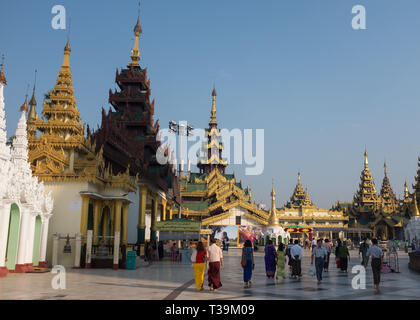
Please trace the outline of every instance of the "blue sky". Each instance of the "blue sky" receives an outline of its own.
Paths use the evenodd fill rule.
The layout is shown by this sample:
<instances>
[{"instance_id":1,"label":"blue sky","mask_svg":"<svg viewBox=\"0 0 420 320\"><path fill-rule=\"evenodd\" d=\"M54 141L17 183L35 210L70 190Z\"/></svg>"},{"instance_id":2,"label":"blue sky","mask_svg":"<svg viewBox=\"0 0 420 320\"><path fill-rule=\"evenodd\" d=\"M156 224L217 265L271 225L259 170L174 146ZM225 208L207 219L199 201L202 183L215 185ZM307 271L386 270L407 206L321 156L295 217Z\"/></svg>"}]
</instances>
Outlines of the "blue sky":
<instances>
[{"instance_id":1,"label":"blue sky","mask_svg":"<svg viewBox=\"0 0 420 320\"><path fill-rule=\"evenodd\" d=\"M275 0L251 1L143 0L141 14L143 33L140 41L142 66L147 66L151 81L152 95L156 100L156 116L162 125L171 120L187 120L196 127L204 127L208 125L211 102L211 90L214 82L217 89L217 114L220 127L265 129L265 170L261 176L245 176L242 167L231 167L243 182L252 186L254 199L270 205L269 196L273 177L277 193L277 206L283 205L291 195L296 182L297 171L301 170L303 184L318 207L329 207L337 200L351 200L359 182L365 145L369 153L369 163L379 192L383 177L383 163L386 158L392 187L401 196L404 180L413 183L420 151L418 124L420 113L420 37L420 2L416 0L395 1L385 0ZM71 18L71 65L77 102L83 121L95 127L99 124L101 107L108 109L108 90L115 87L115 69L127 66L134 38L132 31L137 17L137 1L36 1L4 0L0 10L0 53L6 54L5 71L8 82L5 93L8 131L9 135L14 132L18 118L18 108L23 102L27 84L32 86L34 69L38 68L37 100L40 113L43 94L53 87L62 60L67 31L51 29L52 5L63 4ZM351 28L352 7L358 4L365 5L367 12L367 30L356 31Z\"/></svg>"}]
</instances>

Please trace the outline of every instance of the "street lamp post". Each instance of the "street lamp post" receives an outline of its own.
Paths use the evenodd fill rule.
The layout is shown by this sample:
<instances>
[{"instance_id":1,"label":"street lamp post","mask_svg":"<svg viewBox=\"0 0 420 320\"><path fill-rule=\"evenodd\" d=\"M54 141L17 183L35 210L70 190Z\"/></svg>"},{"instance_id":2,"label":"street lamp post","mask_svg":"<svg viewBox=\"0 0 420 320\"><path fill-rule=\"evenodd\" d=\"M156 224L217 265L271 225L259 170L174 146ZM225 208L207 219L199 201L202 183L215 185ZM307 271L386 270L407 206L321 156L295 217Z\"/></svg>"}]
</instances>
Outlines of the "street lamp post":
<instances>
[{"instance_id":1,"label":"street lamp post","mask_svg":"<svg viewBox=\"0 0 420 320\"><path fill-rule=\"evenodd\" d=\"M193 133L192 133L194 129L193 127L181 122L179 123L174 122L176 121L170 121L169 124L169 130L174 133L179 137L179 174L179 184L181 187L183 166L183 157L182 159L183 151L183 146L182 140L183 135L188 137L193 135ZM181 203L179 207L179 217L181 220L182 214L182 195L180 192L180 197Z\"/></svg>"}]
</instances>

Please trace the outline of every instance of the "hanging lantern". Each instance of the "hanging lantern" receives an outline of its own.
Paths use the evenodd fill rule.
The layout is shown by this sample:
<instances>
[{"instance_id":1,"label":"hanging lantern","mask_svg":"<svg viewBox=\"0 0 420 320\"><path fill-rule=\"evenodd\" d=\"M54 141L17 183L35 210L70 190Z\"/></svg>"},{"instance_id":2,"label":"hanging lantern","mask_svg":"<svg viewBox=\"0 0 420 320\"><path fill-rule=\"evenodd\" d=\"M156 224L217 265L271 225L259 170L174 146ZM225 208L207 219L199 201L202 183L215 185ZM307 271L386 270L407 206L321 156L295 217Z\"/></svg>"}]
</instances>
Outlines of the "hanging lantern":
<instances>
[{"instance_id":1,"label":"hanging lantern","mask_svg":"<svg viewBox=\"0 0 420 320\"><path fill-rule=\"evenodd\" d=\"M69 234L68 236L67 234L66 243L64 247L63 253L67 254L66 253L72 254L70 253L72 253L71 249L70 240Z\"/></svg>"}]
</instances>

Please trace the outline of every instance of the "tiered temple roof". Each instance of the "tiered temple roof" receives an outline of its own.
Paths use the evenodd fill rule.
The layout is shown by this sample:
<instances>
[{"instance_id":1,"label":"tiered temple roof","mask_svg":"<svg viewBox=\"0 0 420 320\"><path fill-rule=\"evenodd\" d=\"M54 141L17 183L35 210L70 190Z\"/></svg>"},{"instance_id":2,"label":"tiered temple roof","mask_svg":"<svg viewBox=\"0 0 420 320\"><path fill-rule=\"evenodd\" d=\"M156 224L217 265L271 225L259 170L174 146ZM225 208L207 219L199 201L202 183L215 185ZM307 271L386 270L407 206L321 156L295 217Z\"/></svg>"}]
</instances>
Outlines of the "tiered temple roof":
<instances>
[{"instance_id":1,"label":"tiered temple roof","mask_svg":"<svg viewBox=\"0 0 420 320\"><path fill-rule=\"evenodd\" d=\"M200 169L200 173L190 173L189 176L182 179L181 189L182 197L182 213L188 218L197 220L201 220L203 225L208 225L216 222L228 217L232 214L231 209L240 207L246 212L244 216L254 221L257 225L268 225L269 215L266 211L259 209L255 202L251 202L251 192L249 187L243 188L241 182L237 182L234 174L226 174L227 161L222 160L222 154L223 146L221 142L221 131L217 128L216 109L216 90L213 88L212 98L211 120L205 134L209 141L205 146L209 156L199 159L197 165Z\"/></svg>"},{"instance_id":2,"label":"tiered temple roof","mask_svg":"<svg viewBox=\"0 0 420 320\"><path fill-rule=\"evenodd\" d=\"M119 89L109 92L109 102L112 106L107 113L102 108L102 121L99 129L91 133L88 127L88 135L96 144L96 150L103 148L104 156L106 163L110 163L115 173L122 172L129 168L130 174L134 176L138 174L141 180L147 181L152 185L165 192L170 188L174 191L175 195L179 194L179 184L171 164L161 165L157 160L156 155L161 143L157 136L159 129L159 121L153 122L155 100L150 101L151 90L146 68L142 68L139 63L140 59L139 41L142 31L139 18L134 28L135 43L131 53L131 61L126 69L116 71L116 83ZM165 150L166 156L170 150Z\"/></svg>"},{"instance_id":3,"label":"tiered temple roof","mask_svg":"<svg viewBox=\"0 0 420 320\"><path fill-rule=\"evenodd\" d=\"M302 185L301 184L301 175L302 174L298 173L298 182L291 197L289 202L284 206L287 208L291 208L310 207L314 207L314 205L311 201L309 197L307 189L304 190Z\"/></svg>"},{"instance_id":4,"label":"tiered temple roof","mask_svg":"<svg viewBox=\"0 0 420 320\"><path fill-rule=\"evenodd\" d=\"M371 172L368 166L368 155L366 150L365 152L364 168L361 174L360 180L359 189L356 193L353 200L356 207L358 207L360 212L368 212L377 209L379 204L380 200L377 194L375 186Z\"/></svg>"},{"instance_id":5,"label":"tiered temple roof","mask_svg":"<svg viewBox=\"0 0 420 320\"><path fill-rule=\"evenodd\" d=\"M45 97L43 107L42 118L37 115L36 110L35 87L30 103L30 109L27 124L29 155L32 170L42 181L64 181L73 180L94 182L104 186L122 187L128 191L136 191L136 179L130 177L127 170L113 175L112 167L106 166L102 156L102 149L97 149L90 137L84 138L84 127L81 122L80 113L76 105L70 67L70 61L71 49L68 41L64 50L64 59L58 74L54 88Z\"/></svg>"},{"instance_id":6,"label":"tiered temple roof","mask_svg":"<svg viewBox=\"0 0 420 320\"><path fill-rule=\"evenodd\" d=\"M221 141L221 133L217 126L216 113L216 98L217 94L215 88L214 88L212 92L212 99L211 120L209 123L209 128L205 130L206 138L208 139L208 143L204 147L205 151L206 149L207 156L203 158L200 158L197 165L201 173L210 173L216 167L223 175L228 164L228 162L222 159L223 145Z\"/></svg>"},{"instance_id":7,"label":"tiered temple roof","mask_svg":"<svg viewBox=\"0 0 420 320\"><path fill-rule=\"evenodd\" d=\"M245 216L255 221L256 224L267 225L269 217L266 211L259 209L257 205L251 201L249 188L242 189L242 183L237 183L234 175L223 174L215 168L208 174L191 174L189 178L183 180L181 190L183 199L182 206L182 213L188 218L196 220L201 220L203 225L211 224L231 214L230 209L237 207L241 207L247 210Z\"/></svg>"},{"instance_id":8,"label":"tiered temple roof","mask_svg":"<svg viewBox=\"0 0 420 320\"><path fill-rule=\"evenodd\" d=\"M380 194L381 199L382 211L386 213L393 213L398 211L398 201L394 192L393 191L392 187L391 187L389 179L387 175L387 167L385 162L384 167L384 177Z\"/></svg>"},{"instance_id":9,"label":"tiered temple roof","mask_svg":"<svg viewBox=\"0 0 420 320\"><path fill-rule=\"evenodd\" d=\"M384 168L384 177L381 190L379 195L377 194L371 173L368 166L367 152L365 152L364 169L361 175L361 183L351 205L345 208L346 212L349 216L350 226L354 228L357 227L371 228L374 232L374 236L383 238L396 237L397 228L402 228L407 222L412 209L411 200L406 184L405 187L405 199L401 201L398 200L391 186L388 176L387 167L385 163Z\"/></svg>"}]
</instances>

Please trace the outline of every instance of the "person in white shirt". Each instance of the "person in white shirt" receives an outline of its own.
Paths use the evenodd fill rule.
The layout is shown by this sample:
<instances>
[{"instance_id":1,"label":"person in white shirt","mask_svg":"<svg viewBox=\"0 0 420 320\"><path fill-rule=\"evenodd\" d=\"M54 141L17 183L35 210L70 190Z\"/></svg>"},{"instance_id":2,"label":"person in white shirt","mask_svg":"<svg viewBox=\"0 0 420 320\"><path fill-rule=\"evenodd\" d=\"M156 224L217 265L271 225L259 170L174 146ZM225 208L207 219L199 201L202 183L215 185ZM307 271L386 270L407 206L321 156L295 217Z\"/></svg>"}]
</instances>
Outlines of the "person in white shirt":
<instances>
[{"instance_id":1,"label":"person in white shirt","mask_svg":"<svg viewBox=\"0 0 420 320\"><path fill-rule=\"evenodd\" d=\"M292 278L296 279L298 276L300 279L301 275L301 263L302 255L303 251L301 246L299 245L299 241L295 239L294 246L291 248L290 253L292 260Z\"/></svg>"},{"instance_id":2,"label":"person in white shirt","mask_svg":"<svg viewBox=\"0 0 420 320\"><path fill-rule=\"evenodd\" d=\"M317 281L318 279L318 285L321 284L322 278L322 272L324 267L324 263L327 258L328 254L327 251L322 245L323 240L321 239L320 238L317 242L317 246L312 250L311 261L311 265L313 265L314 261L314 256L315 258L315 262Z\"/></svg>"},{"instance_id":3,"label":"person in white shirt","mask_svg":"<svg viewBox=\"0 0 420 320\"><path fill-rule=\"evenodd\" d=\"M379 287L381 270L383 261L383 257L384 255L382 249L378 247L378 240L376 239L372 239L372 245L369 249L367 253L367 259L366 261L365 268L367 267L369 260L370 257L372 257L372 261L371 264L373 273L374 283L376 291L377 292L379 292Z\"/></svg>"},{"instance_id":4,"label":"person in white shirt","mask_svg":"<svg viewBox=\"0 0 420 320\"><path fill-rule=\"evenodd\" d=\"M317 242L314 238L311 243L311 248L312 250L317 246Z\"/></svg>"},{"instance_id":5,"label":"person in white shirt","mask_svg":"<svg viewBox=\"0 0 420 320\"><path fill-rule=\"evenodd\" d=\"M222 249L217 245L214 237L212 237L210 241L210 245L207 249L207 261L208 279L210 291L215 292L222 286L220 279L220 270L224 268L223 256Z\"/></svg>"}]
</instances>

